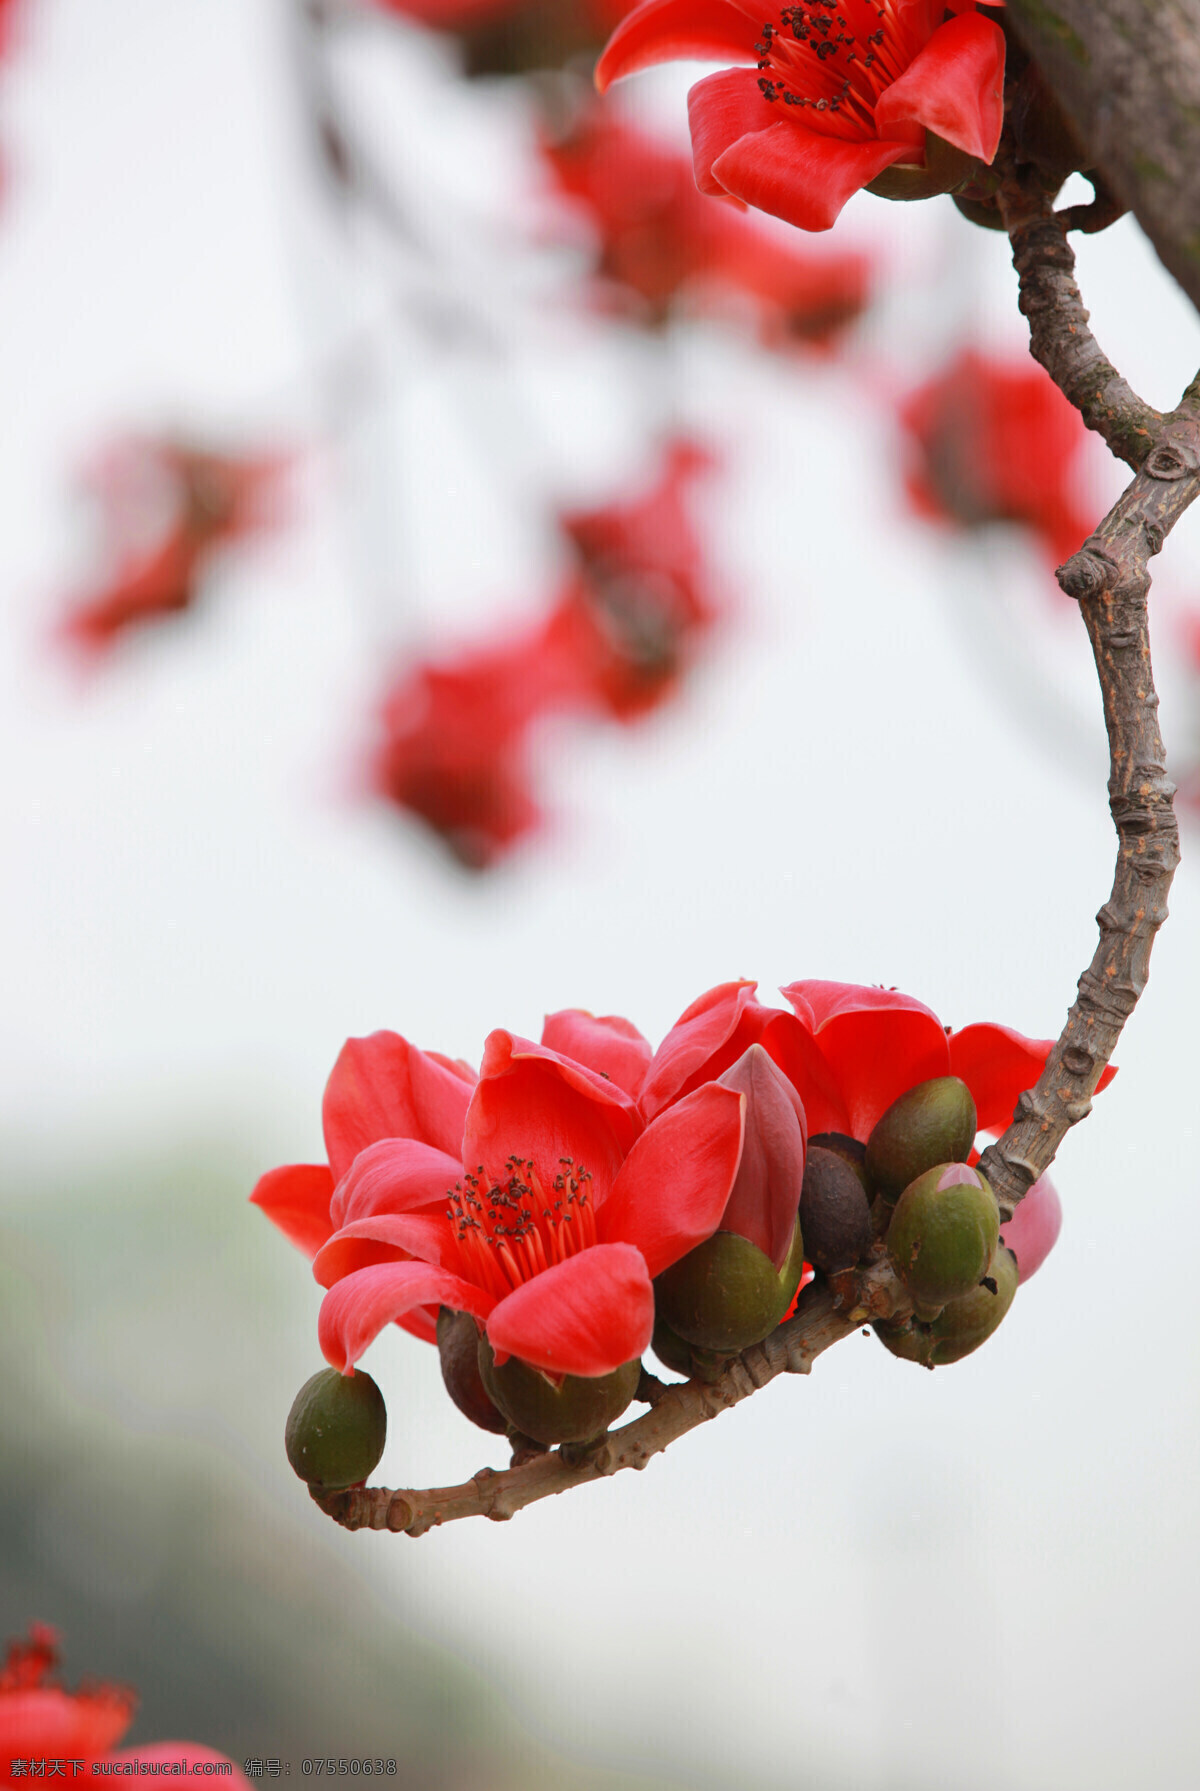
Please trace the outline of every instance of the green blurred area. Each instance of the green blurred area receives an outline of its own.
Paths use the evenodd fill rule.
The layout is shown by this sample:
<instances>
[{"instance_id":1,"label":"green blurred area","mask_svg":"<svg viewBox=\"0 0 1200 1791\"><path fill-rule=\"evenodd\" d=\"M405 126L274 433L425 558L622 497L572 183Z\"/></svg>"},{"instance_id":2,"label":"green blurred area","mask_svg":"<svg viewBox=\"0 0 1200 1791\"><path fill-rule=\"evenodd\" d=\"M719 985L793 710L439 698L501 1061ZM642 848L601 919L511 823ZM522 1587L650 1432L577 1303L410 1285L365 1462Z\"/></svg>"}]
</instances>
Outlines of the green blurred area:
<instances>
[{"instance_id":1,"label":"green blurred area","mask_svg":"<svg viewBox=\"0 0 1200 1791\"><path fill-rule=\"evenodd\" d=\"M274 1455L291 1392L308 1368L293 1361L294 1303L283 1321L297 1261L267 1226L238 1223L254 1172L208 1142L40 1184L13 1149L0 1188L0 1601L0 1639L24 1633L33 1619L62 1631L68 1685L88 1676L126 1682L141 1694L130 1742L184 1738L222 1750L236 1760L278 1756L298 1780L304 1756L396 1758L399 1770L387 1783L428 1791L550 1791L650 1791L661 1782L559 1758L522 1730L477 1671L386 1608L370 1585L373 1549L411 1546L403 1538L325 1534L294 1480L294 1502L281 1503ZM247 1442L258 1425L268 1445L260 1452Z\"/></svg>"}]
</instances>

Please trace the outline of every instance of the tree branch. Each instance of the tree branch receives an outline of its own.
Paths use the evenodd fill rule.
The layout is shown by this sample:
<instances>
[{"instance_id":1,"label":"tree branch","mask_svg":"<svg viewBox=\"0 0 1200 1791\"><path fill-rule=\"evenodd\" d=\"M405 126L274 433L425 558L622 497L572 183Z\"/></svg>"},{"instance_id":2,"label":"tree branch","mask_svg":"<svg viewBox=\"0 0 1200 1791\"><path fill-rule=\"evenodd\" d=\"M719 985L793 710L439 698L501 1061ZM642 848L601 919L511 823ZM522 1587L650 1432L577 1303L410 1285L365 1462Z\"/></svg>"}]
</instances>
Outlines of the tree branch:
<instances>
[{"instance_id":1,"label":"tree branch","mask_svg":"<svg viewBox=\"0 0 1200 1791\"><path fill-rule=\"evenodd\" d=\"M1193 0L1008 0L1008 15L1114 193L1134 213L1167 268L1192 299L1200 306L1200 185L1194 174L1200 163L1200 10Z\"/></svg>"}]
</instances>

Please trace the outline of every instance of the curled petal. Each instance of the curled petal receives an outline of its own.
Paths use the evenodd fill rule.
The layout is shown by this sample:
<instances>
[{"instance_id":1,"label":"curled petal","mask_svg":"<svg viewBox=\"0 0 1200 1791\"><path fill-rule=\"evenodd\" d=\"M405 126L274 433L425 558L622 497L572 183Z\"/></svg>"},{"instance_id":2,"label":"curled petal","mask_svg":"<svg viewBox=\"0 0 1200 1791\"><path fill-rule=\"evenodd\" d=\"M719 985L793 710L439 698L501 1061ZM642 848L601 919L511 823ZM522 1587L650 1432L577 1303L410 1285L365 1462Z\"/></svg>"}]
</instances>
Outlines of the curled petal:
<instances>
[{"instance_id":1,"label":"curled petal","mask_svg":"<svg viewBox=\"0 0 1200 1791\"><path fill-rule=\"evenodd\" d=\"M710 1082L667 1108L643 1133L624 1162L611 1193L596 1217L601 1240L633 1244L641 1252L651 1276L658 1274L718 1229L736 1179L743 1146L745 1098L739 1093Z\"/></svg>"},{"instance_id":2,"label":"curled petal","mask_svg":"<svg viewBox=\"0 0 1200 1791\"><path fill-rule=\"evenodd\" d=\"M924 1004L898 990L865 985L851 985L833 981L808 979L794 982L781 990L802 1022L812 1032L817 1034L828 1021L845 1014L872 1011L909 1012L927 1015L936 1021L936 1015Z\"/></svg>"},{"instance_id":3,"label":"curled petal","mask_svg":"<svg viewBox=\"0 0 1200 1791\"><path fill-rule=\"evenodd\" d=\"M335 1227L330 1208L334 1189L332 1176L326 1165L289 1165L269 1172L260 1178L250 1198L285 1235L311 1258L330 1236Z\"/></svg>"},{"instance_id":4,"label":"curled petal","mask_svg":"<svg viewBox=\"0 0 1200 1791\"><path fill-rule=\"evenodd\" d=\"M806 1015L816 1018L815 1040L840 1089L852 1134L863 1141L891 1102L921 1081L950 1073L949 1050L945 1032L936 1016L919 1002L894 992L836 984L801 982L783 990L804 1023Z\"/></svg>"},{"instance_id":5,"label":"curled petal","mask_svg":"<svg viewBox=\"0 0 1200 1791\"><path fill-rule=\"evenodd\" d=\"M351 1222L334 1234L318 1253L313 1264L314 1278L327 1289L357 1269L376 1263L413 1258L457 1273L462 1265L455 1233L444 1214L419 1213L395 1214L381 1213Z\"/></svg>"},{"instance_id":6,"label":"curled petal","mask_svg":"<svg viewBox=\"0 0 1200 1791\"><path fill-rule=\"evenodd\" d=\"M635 1099L652 1055L651 1045L632 1023L618 1016L595 1016L583 1010L568 1009L546 1016L541 1043L556 1053L575 1060L608 1080Z\"/></svg>"},{"instance_id":7,"label":"curled petal","mask_svg":"<svg viewBox=\"0 0 1200 1791\"><path fill-rule=\"evenodd\" d=\"M638 1124L631 1099L608 1083L562 1057L504 1034L493 1033L489 1038L483 1069L468 1112L464 1143L464 1166L473 1173L481 1164L487 1174L499 1182L507 1179L509 1157L531 1160L547 1189L567 1157L590 1172L593 1198L598 1208L606 1197Z\"/></svg>"},{"instance_id":8,"label":"curled petal","mask_svg":"<svg viewBox=\"0 0 1200 1791\"><path fill-rule=\"evenodd\" d=\"M734 68L709 75L695 84L688 92L688 111L696 184L701 192L714 197L726 197L726 189L712 176L712 164L727 149L746 135L763 131L775 121L775 116L764 100L756 71Z\"/></svg>"},{"instance_id":9,"label":"curled petal","mask_svg":"<svg viewBox=\"0 0 1200 1791\"><path fill-rule=\"evenodd\" d=\"M324 1093L323 1116L326 1147L334 1179L340 1179L360 1151L384 1138L413 1138L458 1156L471 1086L459 1071L450 1070L396 1034L382 1030L366 1038L348 1040L337 1059Z\"/></svg>"},{"instance_id":10,"label":"curled petal","mask_svg":"<svg viewBox=\"0 0 1200 1791\"><path fill-rule=\"evenodd\" d=\"M352 1367L387 1324L402 1321L416 1309L446 1306L469 1313L483 1321L496 1303L491 1295L463 1278L422 1262L400 1262L364 1267L338 1281L323 1298L318 1323L318 1341L327 1362L344 1374Z\"/></svg>"},{"instance_id":11,"label":"curled petal","mask_svg":"<svg viewBox=\"0 0 1200 1791\"><path fill-rule=\"evenodd\" d=\"M769 1011L753 1000L757 984L751 981L736 981L715 987L697 999L683 1013L658 1048L647 1071L640 1095L641 1110L648 1120L690 1087L715 1078L756 1038Z\"/></svg>"},{"instance_id":12,"label":"curled petal","mask_svg":"<svg viewBox=\"0 0 1200 1791\"><path fill-rule=\"evenodd\" d=\"M646 1351L653 1331L654 1297L646 1264L640 1252L625 1243L603 1243L584 1250L534 1277L496 1304L487 1322L487 1334L499 1360L511 1355L547 1372L594 1376L607 1374Z\"/></svg>"},{"instance_id":13,"label":"curled petal","mask_svg":"<svg viewBox=\"0 0 1200 1791\"><path fill-rule=\"evenodd\" d=\"M754 46L762 23L728 0L646 0L620 21L597 64L594 81L599 92L605 93L612 82L651 66L677 59L704 60L756 64L759 58Z\"/></svg>"},{"instance_id":14,"label":"curled petal","mask_svg":"<svg viewBox=\"0 0 1200 1791\"><path fill-rule=\"evenodd\" d=\"M756 1245L781 1270L791 1247L800 1202L805 1166L806 1124L804 1109L798 1094L761 1044L752 1045L720 1079L720 1085L743 1095L746 1100L744 1143L734 1185L719 1225L722 1230L735 1232Z\"/></svg>"},{"instance_id":15,"label":"curled petal","mask_svg":"<svg viewBox=\"0 0 1200 1791\"><path fill-rule=\"evenodd\" d=\"M379 1212L402 1213L442 1204L462 1174L462 1160L410 1138L385 1139L367 1147L356 1157L334 1191L331 1206L332 1230Z\"/></svg>"},{"instance_id":16,"label":"curled petal","mask_svg":"<svg viewBox=\"0 0 1200 1791\"><path fill-rule=\"evenodd\" d=\"M1005 36L997 23L971 11L942 23L897 79L882 92L875 108L876 126L882 134L898 134L904 124L919 124L969 154L989 164L996 154L1002 126L1005 55Z\"/></svg>"},{"instance_id":17,"label":"curled petal","mask_svg":"<svg viewBox=\"0 0 1200 1791\"><path fill-rule=\"evenodd\" d=\"M811 233L831 228L848 200L891 164L914 155L911 143L876 139L857 141L819 134L786 117L736 141L711 164L711 178L720 188L754 207Z\"/></svg>"}]
</instances>

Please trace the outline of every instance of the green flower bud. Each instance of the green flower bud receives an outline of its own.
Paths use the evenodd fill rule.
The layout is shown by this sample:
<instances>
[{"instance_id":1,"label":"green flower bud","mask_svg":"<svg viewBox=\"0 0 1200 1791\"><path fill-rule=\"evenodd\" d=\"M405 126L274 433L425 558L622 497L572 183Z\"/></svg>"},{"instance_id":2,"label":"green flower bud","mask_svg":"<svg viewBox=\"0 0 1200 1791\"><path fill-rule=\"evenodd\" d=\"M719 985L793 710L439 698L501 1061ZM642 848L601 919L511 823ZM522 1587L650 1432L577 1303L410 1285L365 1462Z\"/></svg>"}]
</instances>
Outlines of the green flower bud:
<instances>
[{"instance_id":1,"label":"green flower bud","mask_svg":"<svg viewBox=\"0 0 1200 1791\"><path fill-rule=\"evenodd\" d=\"M936 1319L927 1324L913 1319L902 1325L877 1324L876 1333L892 1354L932 1368L957 1362L981 1346L996 1331L1012 1304L1020 1277L1013 1252L999 1245L990 1264L985 1282L964 1296L948 1303ZM994 1282L995 1291L987 1284Z\"/></svg>"},{"instance_id":2,"label":"green flower bud","mask_svg":"<svg viewBox=\"0 0 1200 1791\"><path fill-rule=\"evenodd\" d=\"M809 1145L800 1204L800 1218L807 1257L817 1267L830 1273L852 1267L866 1253L873 1239L869 1202L860 1176L846 1158L826 1148Z\"/></svg>"},{"instance_id":3,"label":"green flower bud","mask_svg":"<svg viewBox=\"0 0 1200 1791\"><path fill-rule=\"evenodd\" d=\"M965 1161L973 1146L977 1120L974 1100L967 1085L957 1077L947 1075L920 1083L895 1100L877 1122L866 1144L866 1170L873 1189L894 1203L911 1182L936 1165Z\"/></svg>"},{"instance_id":4,"label":"green flower bud","mask_svg":"<svg viewBox=\"0 0 1200 1791\"><path fill-rule=\"evenodd\" d=\"M329 1367L312 1376L298 1392L285 1426L285 1447L289 1462L299 1477L323 1491L340 1490L365 1481L382 1457L386 1439L387 1417L383 1396L371 1376L360 1369L347 1377Z\"/></svg>"},{"instance_id":5,"label":"green flower bud","mask_svg":"<svg viewBox=\"0 0 1200 1791\"><path fill-rule=\"evenodd\" d=\"M656 1312L680 1338L705 1350L735 1353L761 1340L780 1323L796 1293L803 1270L804 1246L799 1222L783 1269L777 1272L768 1257L756 1245L737 1233L718 1231L661 1274L655 1281Z\"/></svg>"},{"instance_id":6,"label":"green flower bud","mask_svg":"<svg viewBox=\"0 0 1200 1791\"><path fill-rule=\"evenodd\" d=\"M948 1302L965 1296L979 1285L996 1250L999 1234L999 1211L994 1195L983 1177L959 1162L937 1165L908 1185L899 1199L886 1237L887 1247L898 1273L912 1295L917 1318L930 1322Z\"/></svg>"},{"instance_id":7,"label":"green flower bud","mask_svg":"<svg viewBox=\"0 0 1200 1791\"><path fill-rule=\"evenodd\" d=\"M716 1379L736 1352L719 1352L703 1349L690 1344L671 1329L664 1319L657 1316L652 1341L652 1348L664 1366L689 1378L710 1382Z\"/></svg>"},{"instance_id":8,"label":"green flower bud","mask_svg":"<svg viewBox=\"0 0 1200 1791\"><path fill-rule=\"evenodd\" d=\"M972 179L978 164L976 159L927 130L925 137L925 165L921 168L892 164L866 185L866 190L885 199L901 201L922 200L942 195L966 184Z\"/></svg>"},{"instance_id":9,"label":"green flower bud","mask_svg":"<svg viewBox=\"0 0 1200 1791\"><path fill-rule=\"evenodd\" d=\"M867 1173L865 1163L866 1145L849 1135L836 1132L828 1132L811 1136L808 1140L809 1152L815 1148L830 1151L837 1155L854 1171L868 1196L873 1192Z\"/></svg>"},{"instance_id":10,"label":"green flower bud","mask_svg":"<svg viewBox=\"0 0 1200 1791\"><path fill-rule=\"evenodd\" d=\"M507 1421L492 1402L483 1386L478 1363L479 1329L472 1315L441 1307L437 1322L437 1340L443 1379L447 1392L458 1409L476 1425L490 1432L502 1434L507 1430Z\"/></svg>"},{"instance_id":11,"label":"green flower bud","mask_svg":"<svg viewBox=\"0 0 1200 1791\"><path fill-rule=\"evenodd\" d=\"M544 1373L515 1357L498 1366L486 1334L478 1342L478 1366L484 1389L492 1402L515 1430L549 1447L566 1442L588 1442L602 1435L630 1404L639 1384L641 1364L636 1358L603 1377L564 1376L557 1387Z\"/></svg>"}]
</instances>

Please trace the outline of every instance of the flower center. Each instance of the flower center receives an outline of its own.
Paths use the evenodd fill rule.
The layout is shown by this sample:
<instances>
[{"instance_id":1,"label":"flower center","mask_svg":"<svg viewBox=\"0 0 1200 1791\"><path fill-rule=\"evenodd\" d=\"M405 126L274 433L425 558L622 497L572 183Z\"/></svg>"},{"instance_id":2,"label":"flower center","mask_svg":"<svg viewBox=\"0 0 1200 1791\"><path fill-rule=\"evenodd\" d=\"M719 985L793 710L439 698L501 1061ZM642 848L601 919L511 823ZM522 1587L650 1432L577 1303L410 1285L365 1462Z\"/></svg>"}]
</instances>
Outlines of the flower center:
<instances>
[{"instance_id":1,"label":"flower center","mask_svg":"<svg viewBox=\"0 0 1200 1791\"><path fill-rule=\"evenodd\" d=\"M767 21L755 49L761 58L759 86L766 100L809 110L805 123L823 134L858 140L876 135L873 110L880 94L907 66L919 45L911 23L898 20L895 0L842 0L841 8L799 4L782 7L778 27Z\"/></svg>"},{"instance_id":2,"label":"flower center","mask_svg":"<svg viewBox=\"0 0 1200 1791\"><path fill-rule=\"evenodd\" d=\"M490 1182L482 1166L465 1176L448 1195L450 1215L469 1275L499 1298L544 1271L597 1242L590 1172L567 1156L559 1160L559 1169L548 1193L531 1160L511 1156L506 1163L507 1179Z\"/></svg>"}]
</instances>

